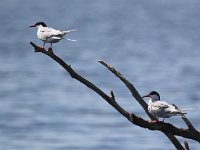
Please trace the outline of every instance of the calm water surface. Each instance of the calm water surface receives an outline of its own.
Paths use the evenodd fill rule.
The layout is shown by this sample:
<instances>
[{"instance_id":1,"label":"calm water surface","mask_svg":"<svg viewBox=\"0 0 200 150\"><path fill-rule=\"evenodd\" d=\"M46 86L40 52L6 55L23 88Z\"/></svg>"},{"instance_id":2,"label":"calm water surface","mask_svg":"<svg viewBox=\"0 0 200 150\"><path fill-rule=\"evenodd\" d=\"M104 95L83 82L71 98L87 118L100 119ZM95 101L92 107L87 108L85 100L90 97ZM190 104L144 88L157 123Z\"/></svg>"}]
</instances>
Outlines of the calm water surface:
<instances>
[{"instance_id":1,"label":"calm water surface","mask_svg":"<svg viewBox=\"0 0 200 150\"><path fill-rule=\"evenodd\" d=\"M69 38L79 40L76 42L62 41L58 44L53 45L55 53L71 65L79 73L94 83L107 93L114 89L117 100L127 111L134 112L143 118L149 119L121 82L96 61L101 59L113 65L131 81L142 95L154 90L158 91L163 99L184 108L194 108L187 115L196 128L200 129L200 119L199 115L200 103L200 15L200 1L196 0L162 0L155 0L151 1L145 0L118 0L103 0L99 1L87 0L83 1L79 0L44 1L12 0L2 0L0 6L0 15L1 21L0 34L0 116L0 149L5 150L104 150L108 149L123 150L147 150L164 150L175 149L169 141L162 133L145 130L131 124L96 94L70 77L61 67L49 58L39 53L35 53L29 43L31 41L42 44L36 37L36 30L27 27L38 21L44 21L50 26L61 29L78 29L78 31L70 34ZM181 119L176 118L166 120L180 127L185 127ZM200 150L200 145L196 142L189 140L191 149ZM183 138L179 138L183 143Z\"/></svg>"}]
</instances>

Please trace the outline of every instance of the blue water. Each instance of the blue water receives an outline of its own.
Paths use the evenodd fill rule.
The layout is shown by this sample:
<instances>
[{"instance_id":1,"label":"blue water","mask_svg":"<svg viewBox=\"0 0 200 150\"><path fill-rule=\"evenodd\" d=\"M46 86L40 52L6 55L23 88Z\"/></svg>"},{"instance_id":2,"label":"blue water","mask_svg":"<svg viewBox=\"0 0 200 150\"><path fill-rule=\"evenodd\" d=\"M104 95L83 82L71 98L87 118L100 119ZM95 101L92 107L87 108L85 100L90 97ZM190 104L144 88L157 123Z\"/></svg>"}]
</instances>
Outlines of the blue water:
<instances>
[{"instance_id":1,"label":"blue water","mask_svg":"<svg viewBox=\"0 0 200 150\"><path fill-rule=\"evenodd\" d=\"M5 150L100 150L108 149L117 150L147 150L167 150L175 148L162 133L140 128L131 124L95 93L70 77L59 65L46 56L35 52L28 42L32 41L40 45L43 43L36 38L36 30L27 27L38 21L43 21L50 26L61 29L78 29L78 31L69 34L69 38L78 40L78 42L63 41L53 45L54 52L68 63L80 74L94 83L108 94L112 88L118 101L128 112L133 112L146 119L148 118L136 101L131 96L127 89L120 81L96 61L101 59L112 65L122 73L133 83L142 95L146 94L152 90L157 90L165 101L176 104L183 108L193 108L187 116L197 129L200 129L200 120L199 116L200 102L200 13L200 0L155 0L151 1L145 0L101 0L97 1L91 0L63 0L55 1L1 0L0 9L1 24L0 29L0 142L0 149ZM165 120L179 127L185 127L183 121L177 117ZM200 145L192 140L188 140L191 149L200 149ZM182 144L185 140L179 137Z\"/></svg>"}]
</instances>

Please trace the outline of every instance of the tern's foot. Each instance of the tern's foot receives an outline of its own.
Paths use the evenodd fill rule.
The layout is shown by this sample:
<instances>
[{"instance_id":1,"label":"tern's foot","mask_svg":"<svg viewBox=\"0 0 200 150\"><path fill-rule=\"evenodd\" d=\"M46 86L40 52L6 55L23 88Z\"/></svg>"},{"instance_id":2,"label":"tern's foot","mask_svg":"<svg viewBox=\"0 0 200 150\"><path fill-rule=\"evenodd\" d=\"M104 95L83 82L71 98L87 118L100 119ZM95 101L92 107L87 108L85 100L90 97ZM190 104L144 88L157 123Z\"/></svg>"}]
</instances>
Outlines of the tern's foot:
<instances>
[{"instance_id":1,"label":"tern's foot","mask_svg":"<svg viewBox=\"0 0 200 150\"><path fill-rule=\"evenodd\" d=\"M159 123L161 121L157 120L150 120L147 122L152 123Z\"/></svg>"},{"instance_id":2,"label":"tern's foot","mask_svg":"<svg viewBox=\"0 0 200 150\"><path fill-rule=\"evenodd\" d=\"M53 53L52 47L49 47L48 49L48 53L49 52Z\"/></svg>"}]
</instances>

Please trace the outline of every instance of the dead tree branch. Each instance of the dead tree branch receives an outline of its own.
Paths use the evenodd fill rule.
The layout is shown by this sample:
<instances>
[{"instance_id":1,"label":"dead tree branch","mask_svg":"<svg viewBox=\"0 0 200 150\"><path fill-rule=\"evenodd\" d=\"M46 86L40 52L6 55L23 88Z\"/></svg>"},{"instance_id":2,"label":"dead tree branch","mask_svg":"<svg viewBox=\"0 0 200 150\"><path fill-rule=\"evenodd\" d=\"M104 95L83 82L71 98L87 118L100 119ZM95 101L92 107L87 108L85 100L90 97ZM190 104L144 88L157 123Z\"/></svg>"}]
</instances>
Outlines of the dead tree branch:
<instances>
[{"instance_id":1,"label":"dead tree branch","mask_svg":"<svg viewBox=\"0 0 200 150\"><path fill-rule=\"evenodd\" d=\"M188 129L195 131L197 131L190 121L189 121L185 115L183 113L183 117L181 117L182 119L188 127ZM174 103L173 105L178 109L178 108Z\"/></svg>"},{"instance_id":2,"label":"dead tree branch","mask_svg":"<svg viewBox=\"0 0 200 150\"><path fill-rule=\"evenodd\" d=\"M139 93L133 85L134 84L132 84L118 71L113 67L110 65L109 65L103 61L101 60L97 61L100 63L104 66L109 70L124 83L131 93L131 94L135 99L143 108L148 115L152 120L157 120L157 118L156 118L149 113L147 108L148 106L144 100L142 98ZM182 117L183 120L190 130L192 130L197 131L192 124L186 117L185 115L184 117ZM173 105L178 108L174 103Z\"/></svg>"},{"instance_id":3,"label":"dead tree branch","mask_svg":"<svg viewBox=\"0 0 200 150\"><path fill-rule=\"evenodd\" d=\"M50 48L47 50L34 44L35 43L30 42L30 44L34 47L35 51L36 52L40 52L48 56L54 60L58 63L69 73L71 77L77 80L85 85L89 88L96 92L99 95L104 99L111 105L119 112L125 117L128 118L130 114L117 104L115 100L112 98L114 94L111 91L111 97L106 94L100 89L95 85L86 79L84 78L73 70L70 65L66 64L64 61L54 54L51 48Z\"/></svg>"},{"instance_id":4,"label":"dead tree branch","mask_svg":"<svg viewBox=\"0 0 200 150\"><path fill-rule=\"evenodd\" d=\"M38 46L31 42L29 43L34 47L35 51L36 52L40 52L48 56L58 63L59 64L69 73L71 77L77 80L88 87L89 88L94 91L106 101L113 107L122 115L126 118L132 123L143 128L146 128L150 130L154 130L163 132L170 140L174 145L176 148L181 150L184 149L184 148L176 138L174 135L180 136L200 142L200 134L198 131L194 130L178 128L169 123L157 122L155 123L147 121L139 117L134 114L130 114L119 105L116 101L113 91L111 91L111 96L110 96L105 93L99 88L91 82L80 75L75 71L74 71L72 67L66 63L60 58L54 54L51 48L47 50ZM152 115L148 113L147 108L147 104L144 102L139 94L132 84L127 80L117 71L112 67L113 68L111 70L116 71L116 76L120 78L126 85L128 87L132 94L135 98L141 105L144 109L146 113L150 116L150 118L155 120L156 119ZM107 64L101 61L102 64ZM111 67L108 67L109 71L110 69Z\"/></svg>"},{"instance_id":5,"label":"dead tree branch","mask_svg":"<svg viewBox=\"0 0 200 150\"><path fill-rule=\"evenodd\" d=\"M143 108L149 117L153 120L157 120L157 118L156 118L149 113L148 111L146 102L142 99L139 93L133 85L134 84L132 84L118 71L113 67L110 65L109 65L103 61L101 60L97 61L99 62L109 70L124 83L131 93L131 94L135 99ZM174 135L168 133L164 133L170 140L174 145L180 145L180 143ZM181 118L183 119L183 120L190 130L195 132L197 131L188 119L185 116Z\"/></svg>"}]
</instances>

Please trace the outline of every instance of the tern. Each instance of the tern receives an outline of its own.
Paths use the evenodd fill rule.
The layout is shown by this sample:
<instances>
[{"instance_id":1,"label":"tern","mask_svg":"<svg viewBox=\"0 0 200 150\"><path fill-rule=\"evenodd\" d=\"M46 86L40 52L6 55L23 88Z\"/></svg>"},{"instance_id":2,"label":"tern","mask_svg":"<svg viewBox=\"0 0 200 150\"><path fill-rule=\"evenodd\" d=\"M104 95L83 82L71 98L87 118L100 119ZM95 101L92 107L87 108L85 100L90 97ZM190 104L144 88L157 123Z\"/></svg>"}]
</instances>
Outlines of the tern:
<instances>
[{"instance_id":1,"label":"tern","mask_svg":"<svg viewBox=\"0 0 200 150\"><path fill-rule=\"evenodd\" d=\"M64 38L65 35L70 32L75 31L76 31L76 29L63 31L54 29L55 28L47 27L47 25L43 22L39 22L35 23L36 24L29 26L32 27L36 27L38 29L37 32L37 37L41 40L43 41L43 49L45 45L45 43L50 43L51 45L51 49L52 47L52 43L56 43L63 39L65 39L71 41L75 41L77 40L67 39L69 38Z\"/></svg>"},{"instance_id":2,"label":"tern","mask_svg":"<svg viewBox=\"0 0 200 150\"><path fill-rule=\"evenodd\" d=\"M158 119L160 118L164 118L163 120L163 122L165 118L168 118L174 116L179 116L184 117L184 114L188 114L184 112L186 109L178 109L175 105L171 104L173 105L166 103L168 102L162 101L160 100L160 96L158 92L154 91L153 91L151 92L147 95L146 95L141 98L149 97L150 99L149 98L148 109L149 113L151 114Z\"/></svg>"}]
</instances>

